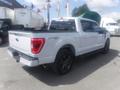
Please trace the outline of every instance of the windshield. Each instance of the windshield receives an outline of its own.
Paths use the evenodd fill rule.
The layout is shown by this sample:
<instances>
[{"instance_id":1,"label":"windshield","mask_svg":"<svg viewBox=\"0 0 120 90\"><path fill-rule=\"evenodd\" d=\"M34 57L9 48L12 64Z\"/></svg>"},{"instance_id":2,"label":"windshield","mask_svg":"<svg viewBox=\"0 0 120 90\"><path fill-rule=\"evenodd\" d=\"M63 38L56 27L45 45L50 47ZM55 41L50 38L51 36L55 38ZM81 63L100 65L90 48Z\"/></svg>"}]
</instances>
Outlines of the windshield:
<instances>
[{"instance_id":1,"label":"windshield","mask_svg":"<svg viewBox=\"0 0 120 90\"><path fill-rule=\"evenodd\" d=\"M74 20L71 20L67 21L53 21L52 20L51 25L49 29L49 30L60 31L76 31L75 21Z\"/></svg>"},{"instance_id":2,"label":"windshield","mask_svg":"<svg viewBox=\"0 0 120 90\"><path fill-rule=\"evenodd\" d=\"M118 26L118 23L110 23L106 24L109 26Z\"/></svg>"}]
</instances>

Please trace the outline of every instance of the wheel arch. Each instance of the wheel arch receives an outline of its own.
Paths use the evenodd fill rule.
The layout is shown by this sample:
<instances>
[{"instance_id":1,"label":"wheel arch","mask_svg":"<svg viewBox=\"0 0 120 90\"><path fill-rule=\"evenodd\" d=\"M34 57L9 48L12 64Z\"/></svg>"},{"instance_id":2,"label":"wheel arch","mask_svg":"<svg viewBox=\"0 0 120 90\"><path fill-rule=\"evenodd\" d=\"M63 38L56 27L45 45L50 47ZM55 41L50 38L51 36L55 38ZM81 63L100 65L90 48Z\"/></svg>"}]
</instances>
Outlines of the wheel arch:
<instances>
[{"instance_id":1,"label":"wheel arch","mask_svg":"<svg viewBox=\"0 0 120 90\"><path fill-rule=\"evenodd\" d=\"M54 63L51 64L52 65L51 67L52 67L52 68L57 73L61 75L63 75L70 71L71 70L72 66L71 66L71 68L69 69L70 70L64 73L59 72L59 69L57 68L58 65L57 65L57 63L60 63L58 62L59 60L58 58L59 56L58 55L60 55L61 52L61 50L67 49L73 52L73 55L70 55L73 56L73 58L76 58L74 57L75 56L75 49L74 49L74 46L70 44L63 45L57 52L55 57L55 60ZM74 59L72 61L73 62ZM74 55L74 56L73 56ZM58 57L57 57L58 56Z\"/></svg>"},{"instance_id":2,"label":"wheel arch","mask_svg":"<svg viewBox=\"0 0 120 90\"><path fill-rule=\"evenodd\" d=\"M70 44L65 44L67 45L64 45L60 48L59 49L57 52L56 56L57 56L58 52L63 49L66 49L71 50L75 57L76 54L74 46Z\"/></svg>"}]
</instances>

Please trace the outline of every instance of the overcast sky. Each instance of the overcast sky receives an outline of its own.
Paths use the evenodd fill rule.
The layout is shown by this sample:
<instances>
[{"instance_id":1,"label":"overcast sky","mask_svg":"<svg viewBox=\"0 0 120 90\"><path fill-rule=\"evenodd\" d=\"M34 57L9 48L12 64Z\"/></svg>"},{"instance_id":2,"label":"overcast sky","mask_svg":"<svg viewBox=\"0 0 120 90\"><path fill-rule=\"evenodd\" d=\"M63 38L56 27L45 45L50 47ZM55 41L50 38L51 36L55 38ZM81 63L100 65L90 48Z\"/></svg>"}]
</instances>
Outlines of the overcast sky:
<instances>
[{"instance_id":1,"label":"overcast sky","mask_svg":"<svg viewBox=\"0 0 120 90\"><path fill-rule=\"evenodd\" d=\"M99 13L103 16L112 17L116 19L116 18L120 18L120 0L68 0L70 1L71 9L71 10L75 7L77 7L85 3L87 3L87 4L91 10L97 11ZM41 8L45 5L45 1L47 0L16 0L18 1L22 4L26 4L28 5L32 3L37 7ZM57 3L56 5L57 0L50 0L52 1L51 4L51 18L56 17L57 15L56 11ZM66 10L65 8L66 4L65 4L67 0L60 0L61 2L60 7L61 5L61 16L66 16ZM41 13L45 16L46 15L45 11L41 11L44 13Z\"/></svg>"}]
</instances>

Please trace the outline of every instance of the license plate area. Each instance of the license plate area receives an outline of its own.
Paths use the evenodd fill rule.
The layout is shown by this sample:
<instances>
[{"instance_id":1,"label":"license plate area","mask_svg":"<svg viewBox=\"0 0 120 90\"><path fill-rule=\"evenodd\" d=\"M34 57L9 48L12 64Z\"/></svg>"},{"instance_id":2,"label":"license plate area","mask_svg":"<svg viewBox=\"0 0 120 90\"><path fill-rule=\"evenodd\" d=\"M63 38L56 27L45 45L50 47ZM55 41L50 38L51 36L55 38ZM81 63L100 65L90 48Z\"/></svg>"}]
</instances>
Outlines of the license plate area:
<instances>
[{"instance_id":1,"label":"license plate area","mask_svg":"<svg viewBox=\"0 0 120 90\"><path fill-rule=\"evenodd\" d=\"M20 59L20 54L18 52L14 51L8 50L8 54L13 58L15 58L18 63Z\"/></svg>"}]
</instances>

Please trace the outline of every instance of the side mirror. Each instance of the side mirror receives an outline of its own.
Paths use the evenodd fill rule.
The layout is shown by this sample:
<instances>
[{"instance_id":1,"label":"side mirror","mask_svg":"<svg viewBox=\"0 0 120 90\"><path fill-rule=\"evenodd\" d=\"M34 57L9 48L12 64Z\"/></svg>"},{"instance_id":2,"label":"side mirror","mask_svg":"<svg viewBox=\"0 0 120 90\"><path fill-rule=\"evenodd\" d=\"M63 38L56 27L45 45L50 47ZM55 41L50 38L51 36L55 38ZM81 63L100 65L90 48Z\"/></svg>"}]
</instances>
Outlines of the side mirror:
<instances>
[{"instance_id":1,"label":"side mirror","mask_svg":"<svg viewBox=\"0 0 120 90\"><path fill-rule=\"evenodd\" d=\"M97 32L100 34L104 34L105 29L100 27L96 27L95 30Z\"/></svg>"},{"instance_id":2,"label":"side mirror","mask_svg":"<svg viewBox=\"0 0 120 90\"><path fill-rule=\"evenodd\" d=\"M97 32L100 34L104 34L104 30L101 30Z\"/></svg>"}]
</instances>

